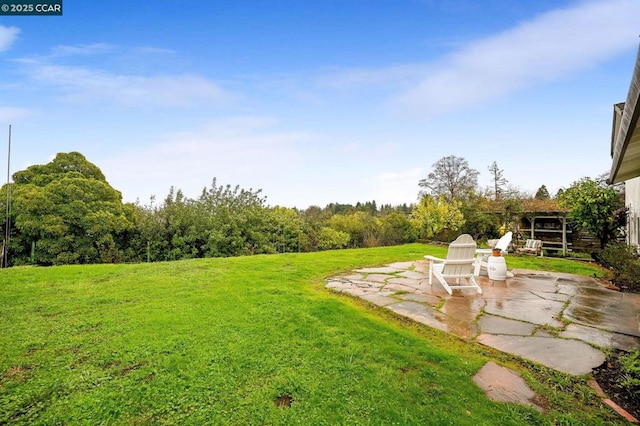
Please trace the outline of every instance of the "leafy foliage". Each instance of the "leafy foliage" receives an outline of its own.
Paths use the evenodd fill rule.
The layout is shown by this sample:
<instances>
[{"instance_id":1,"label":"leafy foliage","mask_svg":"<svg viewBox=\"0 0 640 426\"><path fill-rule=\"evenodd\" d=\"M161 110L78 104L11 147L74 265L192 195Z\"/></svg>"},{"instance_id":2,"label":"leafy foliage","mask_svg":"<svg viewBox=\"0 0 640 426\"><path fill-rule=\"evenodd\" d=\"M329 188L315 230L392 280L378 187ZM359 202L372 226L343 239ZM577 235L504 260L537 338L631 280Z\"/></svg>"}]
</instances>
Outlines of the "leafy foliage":
<instances>
[{"instance_id":1,"label":"leafy foliage","mask_svg":"<svg viewBox=\"0 0 640 426\"><path fill-rule=\"evenodd\" d=\"M363 247L367 239L370 238L375 227L375 222L373 217L363 212L356 212L349 215L344 215L340 214L332 216L327 223L329 227L335 230L346 233L350 236L349 247Z\"/></svg>"},{"instance_id":2,"label":"leafy foliage","mask_svg":"<svg viewBox=\"0 0 640 426\"><path fill-rule=\"evenodd\" d=\"M351 238L351 237L348 233L340 231L327 227L323 227L319 230L316 246L317 250L323 251L324 250L341 249L347 247Z\"/></svg>"},{"instance_id":3,"label":"leafy foliage","mask_svg":"<svg viewBox=\"0 0 640 426\"><path fill-rule=\"evenodd\" d=\"M636 418L640 418L640 353L637 349L630 352L626 352L621 350L613 350L608 353L606 362L604 363L594 371L594 377L608 397L614 401Z\"/></svg>"},{"instance_id":4,"label":"leafy foliage","mask_svg":"<svg viewBox=\"0 0 640 426\"><path fill-rule=\"evenodd\" d=\"M617 237L620 227L625 223L619 214L616 218L615 212L624 206L619 195L614 189L589 178L584 178L576 182L562 193L558 195L560 205L569 208L569 217L579 227L591 233L599 239L601 248L605 248L608 242Z\"/></svg>"},{"instance_id":5,"label":"leafy foliage","mask_svg":"<svg viewBox=\"0 0 640 426\"><path fill-rule=\"evenodd\" d=\"M189 199L179 190L172 188L161 204L157 205L153 197L149 205L127 205L125 209L134 229L119 241L129 261L155 261L210 257L223 257L245 255L324 250L408 243L416 240L416 233L403 207L399 207L397 211L389 205L385 207L384 214L377 211L375 202L359 203L355 206L344 204L331 204L324 208L313 206L304 211L277 206L270 208L259 190L219 185L214 178L211 187L205 188L197 199Z\"/></svg>"},{"instance_id":6,"label":"leafy foliage","mask_svg":"<svg viewBox=\"0 0 640 426\"><path fill-rule=\"evenodd\" d=\"M32 248L36 263L46 264L113 262L121 258L116 242L119 234L129 229L131 225L124 211L120 193L110 186L98 168L86 160L81 154L75 152L67 154L58 154L52 162L43 166L31 166L27 170L15 173L12 191L12 220L17 229L12 238L13 263L26 263L30 261Z\"/></svg>"},{"instance_id":7,"label":"leafy foliage","mask_svg":"<svg viewBox=\"0 0 640 426\"><path fill-rule=\"evenodd\" d=\"M628 388L631 393L636 393L640 392L640 351L636 350L617 358L622 367L623 377L621 383Z\"/></svg>"},{"instance_id":8,"label":"leafy foliage","mask_svg":"<svg viewBox=\"0 0 640 426\"><path fill-rule=\"evenodd\" d=\"M455 201L449 202L442 195L438 200L426 194L414 209L412 213L412 220L418 230L419 237L429 239L438 238L442 238L444 232L456 232L464 223L464 217L459 208L459 203Z\"/></svg>"},{"instance_id":9,"label":"leafy foliage","mask_svg":"<svg viewBox=\"0 0 640 426\"><path fill-rule=\"evenodd\" d=\"M379 233L380 245L393 245L416 242L418 238L418 233L405 213L397 212L391 212L380 217L378 221L379 227Z\"/></svg>"},{"instance_id":10,"label":"leafy foliage","mask_svg":"<svg viewBox=\"0 0 640 426\"><path fill-rule=\"evenodd\" d=\"M260 191L246 190L236 187L218 185L215 178L210 188L205 188L197 200L186 198L180 190L171 189L161 206L138 206L141 211L137 216L139 232L136 238L138 260L144 260L145 247L147 260L173 260L190 258L219 257L263 253L274 253L280 251L297 251L301 224L295 212L280 208L268 209Z\"/></svg>"},{"instance_id":11,"label":"leafy foliage","mask_svg":"<svg viewBox=\"0 0 640 426\"><path fill-rule=\"evenodd\" d=\"M475 195L460 203L460 210L464 217L465 221L460 229L460 233L466 233L472 235L476 241L482 237L488 238L495 238L499 236L499 216L486 213L491 208L489 199L485 197Z\"/></svg>"},{"instance_id":12,"label":"leafy foliage","mask_svg":"<svg viewBox=\"0 0 640 426\"><path fill-rule=\"evenodd\" d=\"M597 256L600 263L604 266L612 269L614 275L613 282L621 287L631 291L640 292L640 262L636 246L630 246L625 243L617 242L610 242Z\"/></svg>"},{"instance_id":13,"label":"leafy foliage","mask_svg":"<svg viewBox=\"0 0 640 426\"><path fill-rule=\"evenodd\" d=\"M500 232L501 235L510 230L515 231L516 236L518 234L519 226L520 219L524 209L520 200L516 199L506 199L501 202L503 224L501 225Z\"/></svg>"},{"instance_id":14,"label":"leafy foliage","mask_svg":"<svg viewBox=\"0 0 640 426\"><path fill-rule=\"evenodd\" d=\"M22 171L19 171L13 174L13 182L17 184L33 184L41 187L45 186L53 181L72 175L105 182L105 177L99 168L86 160L84 156L78 152L71 152L69 153L60 153L49 163L45 165L33 165Z\"/></svg>"},{"instance_id":15,"label":"leafy foliage","mask_svg":"<svg viewBox=\"0 0 640 426\"><path fill-rule=\"evenodd\" d=\"M470 168L466 160L454 156L444 157L433 165L434 171L419 182L424 194L418 205L378 206L375 200L350 204L332 203L323 208L315 206L302 210L268 205L261 191L218 184L216 180L196 198L186 197L181 190L172 188L160 203L153 196L147 205L122 203L120 193L108 185L101 170L78 152L59 153L49 164L36 165L15 173L11 188L13 207L10 218L2 217L4 224L10 219L11 235L9 250L11 264L51 264L162 261L197 258L312 251L405 244L422 239L450 241L460 233L470 233L476 240L495 238L507 229L516 227L522 212L520 201L508 188L501 188L507 182L495 161L489 169L494 177L494 189L501 199L498 203L489 195L476 191L478 172ZM1 214L5 213L6 185L0 194ZM622 223L624 215L613 217L613 225Z\"/></svg>"}]
</instances>

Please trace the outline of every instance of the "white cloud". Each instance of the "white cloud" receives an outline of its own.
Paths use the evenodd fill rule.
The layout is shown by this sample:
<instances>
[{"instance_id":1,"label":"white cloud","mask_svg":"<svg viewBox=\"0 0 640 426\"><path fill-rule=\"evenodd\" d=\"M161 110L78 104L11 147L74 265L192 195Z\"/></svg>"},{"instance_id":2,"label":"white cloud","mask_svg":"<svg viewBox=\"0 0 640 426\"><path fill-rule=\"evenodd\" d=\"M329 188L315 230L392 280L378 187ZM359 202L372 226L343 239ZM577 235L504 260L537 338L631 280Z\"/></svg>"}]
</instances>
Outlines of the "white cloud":
<instances>
[{"instance_id":1,"label":"white cloud","mask_svg":"<svg viewBox=\"0 0 640 426\"><path fill-rule=\"evenodd\" d=\"M357 144L346 146L335 141L335 137L330 134L297 131L285 128L273 118L258 116L240 116L213 120L196 130L173 133L162 137L162 142L119 152L112 150L99 164L112 186L122 191L125 201L135 201L137 197L144 204L152 194L162 200L171 186L182 190L187 197L197 197L202 189L210 185L213 177L218 178L218 184L239 185L244 188L263 189L268 203L303 208L313 204L323 205L330 202L354 202L374 199L380 203L410 203L415 201L417 194L417 183L421 175L421 168L376 176L375 168L366 158L384 163L381 159L393 156L396 148L384 146L369 146L367 151L365 146Z\"/></svg>"},{"instance_id":2,"label":"white cloud","mask_svg":"<svg viewBox=\"0 0 640 426\"><path fill-rule=\"evenodd\" d=\"M101 54L112 51L115 48L112 45L104 43L94 43L96 44L78 45L62 45L56 46L51 49L51 56L67 56L86 55Z\"/></svg>"},{"instance_id":3,"label":"white cloud","mask_svg":"<svg viewBox=\"0 0 640 426\"><path fill-rule=\"evenodd\" d=\"M410 168L412 169L403 170L399 172L386 172L374 178L374 195L373 199L377 200L381 203L396 205L406 203L416 202L419 190L418 185L418 181L424 177L426 171L422 168Z\"/></svg>"},{"instance_id":4,"label":"white cloud","mask_svg":"<svg viewBox=\"0 0 640 426\"><path fill-rule=\"evenodd\" d=\"M262 117L235 117L213 120L198 130L167 135L164 142L136 150L128 150L101 163L101 168L113 186L121 190L126 201L134 201L138 196L143 202L148 195L165 196L171 186L182 189L187 196L196 197L204 187L208 187L215 176L220 183L238 184L245 188L257 188L269 181L280 182L301 166L303 159L300 151L306 143L316 136L310 134L277 130L275 121Z\"/></svg>"},{"instance_id":5,"label":"white cloud","mask_svg":"<svg viewBox=\"0 0 640 426\"><path fill-rule=\"evenodd\" d=\"M67 45L59 45L52 48L48 57L52 58L57 57L74 56L102 55L107 54L120 54L147 55L172 55L176 54L176 50L149 46L138 46L123 48L123 47L107 43L95 43L91 44Z\"/></svg>"},{"instance_id":6,"label":"white cloud","mask_svg":"<svg viewBox=\"0 0 640 426\"><path fill-rule=\"evenodd\" d=\"M16 40L20 31L20 29L16 27L9 27L0 25L0 52L8 50L11 46Z\"/></svg>"},{"instance_id":7,"label":"white cloud","mask_svg":"<svg viewBox=\"0 0 640 426\"><path fill-rule=\"evenodd\" d=\"M166 49L149 47L121 47L105 43L61 45L53 47L47 55L25 57L12 60L24 66L24 74L29 80L29 84L49 87L61 91L67 100L82 102L106 100L125 106L161 106L184 107L205 102L218 102L231 99L232 95L216 83L202 76L188 73L155 75L150 73L140 72L136 74L119 72L114 68L102 68L96 63L108 63L110 67L114 64L126 62L126 58L133 56L141 63L137 68L143 69L148 67L145 61L147 55L174 55L174 51ZM82 65L73 65L78 59Z\"/></svg>"},{"instance_id":8,"label":"white cloud","mask_svg":"<svg viewBox=\"0 0 640 426\"><path fill-rule=\"evenodd\" d=\"M363 68L340 71L333 73L327 73L317 78L317 83L319 87L339 90L346 89L350 89L369 86L404 84L409 81L415 81L428 72L431 67L424 64L405 64L386 67L378 69L369 69Z\"/></svg>"},{"instance_id":9,"label":"white cloud","mask_svg":"<svg viewBox=\"0 0 640 426\"><path fill-rule=\"evenodd\" d=\"M453 54L415 87L403 95L398 101L403 108L424 115L432 115L470 106L506 95L516 90L564 77L595 66L636 45L638 41L638 17L640 13L640 2L636 0L604 0L578 3L574 8L560 9L542 15L501 34L475 42Z\"/></svg>"},{"instance_id":10,"label":"white cloud","mask_svg":"<svg viewBox=\"0 0 640 426\"><path fill-rule=\"evenodd\" d=\"M175 50L163 48L151 47L147 46L138 47L133 49L134 52L138 54L149 55L173 55L177 53Z\"/></svg>"},{"instance_id":11,"label":"white cloud","mask_svg":"<svg viewBox=\"0 0 640 426\"><path fill-rule=\"evenodd\" d=\"M203 101L220 101L231 97L222 88L204 77L189 74L148 76L119 74L89 68L58 65L51 65L28 61L22 62L30 66L30 78L37 83L57 88L67 93L68 99L76 101L83 101L99 99L107 99L123 105L132 106L146 105L159 106L187 106Z\"/></svg>"}]
</instances>

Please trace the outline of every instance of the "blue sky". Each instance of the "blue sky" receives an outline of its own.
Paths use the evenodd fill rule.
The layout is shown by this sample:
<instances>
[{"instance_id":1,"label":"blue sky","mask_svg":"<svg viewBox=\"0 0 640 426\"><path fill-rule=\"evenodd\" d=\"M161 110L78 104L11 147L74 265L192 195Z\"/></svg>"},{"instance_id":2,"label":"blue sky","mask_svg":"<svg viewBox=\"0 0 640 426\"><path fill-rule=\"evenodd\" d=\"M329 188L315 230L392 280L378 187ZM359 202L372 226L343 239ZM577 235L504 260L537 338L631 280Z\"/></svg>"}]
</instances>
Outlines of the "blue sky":
<instances>
[{"instance_id":1,"label":"blue sky","mask_svg":"<svg viewBox=\"0 0 640 426\"><path fill-rule=\"evenodd\" d=\"M63 16L0 16L0 136L12 125L11 172L50 161L58 152L80 151L103 171L112 186L122 192L124 201L148 204L151 194L162 200L172 186L195 198L216 176L219 183L263 190L269 204L296 207L374 200L394 204L416 202L419 180L427 175L436 161L450 154L465 158L478 172L481 187L490 185L489 167L495 160L511 185L532 194L544 183L552 194L584 176L594 177L609 171L612 104L625 100L640 40L640 0L579 1L575 0L410 0L261 1L119 0L96 2L64 0ZM0 164L6 165L6 137L0 146Z\"/></svg>"}]
</instances>

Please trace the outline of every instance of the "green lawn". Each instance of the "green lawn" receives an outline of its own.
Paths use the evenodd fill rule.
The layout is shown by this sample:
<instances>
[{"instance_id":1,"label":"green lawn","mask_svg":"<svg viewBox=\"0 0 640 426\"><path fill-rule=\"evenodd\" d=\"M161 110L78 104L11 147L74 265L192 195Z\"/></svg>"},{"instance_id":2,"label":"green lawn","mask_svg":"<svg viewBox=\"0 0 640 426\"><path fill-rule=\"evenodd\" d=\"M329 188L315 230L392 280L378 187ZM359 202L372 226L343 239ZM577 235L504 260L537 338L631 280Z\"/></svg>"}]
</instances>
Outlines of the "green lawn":
<instances>
[{"instance_id":1,"label":"green lawn","mask_svg":"<svg viewBox=\"0 0 640 426\"><path fill-rule=\"evenodd\" d=\"M323 279L354 268L422 258L423 254L443 255L447 248L416 244L395 247L130 265L65 266L48 268L20 267L0 271L0 424L454 424L458 425L533 424L610 424L619 420L593 396L582 379L575 379L532 366L472 343L466 343L440 332L399 319L384 310L325 290ZM524 407L490 402L470 379L488 359L521 371L549 405L549 414L540 414ZM591 275L598 270L565 259L509 258L509 267L545 268ZM275 401L291 402L290 406L278 406Z\"/></svg>"}]
</instances>

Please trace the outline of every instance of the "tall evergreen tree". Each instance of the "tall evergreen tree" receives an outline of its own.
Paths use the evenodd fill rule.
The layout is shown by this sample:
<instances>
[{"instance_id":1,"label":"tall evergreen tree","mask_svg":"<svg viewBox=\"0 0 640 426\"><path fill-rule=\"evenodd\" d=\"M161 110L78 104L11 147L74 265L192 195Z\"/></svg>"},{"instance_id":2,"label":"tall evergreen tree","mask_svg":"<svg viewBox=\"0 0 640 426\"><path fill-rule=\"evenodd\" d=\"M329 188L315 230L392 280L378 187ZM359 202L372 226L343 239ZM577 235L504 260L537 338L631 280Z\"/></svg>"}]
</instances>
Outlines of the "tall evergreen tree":
<instances>
[{"instance_id":1,"label":"tall evergreen tree","mask_svg":"<svg viewBox=\"0 0 640 426\"><path fill-rule=\"evenodd\" d=\"M542 185L537 191L535 195L535 199L543 200L551 198L550 197L550 195L545 185Z\"/></svg>"},{"instance_id":2,"label":"tall evergreen tree","mask_svg":"<svg viewBox=\"0 0 640 426\"><path fill-rule=\"evenodd\" d=\"M499 168L495 160L488 168L491 174L493 185L494 199L499 201L502 197L504 184L505 186L508 181L503 177L503 170Z\"/></svg>"}]
</instances>

